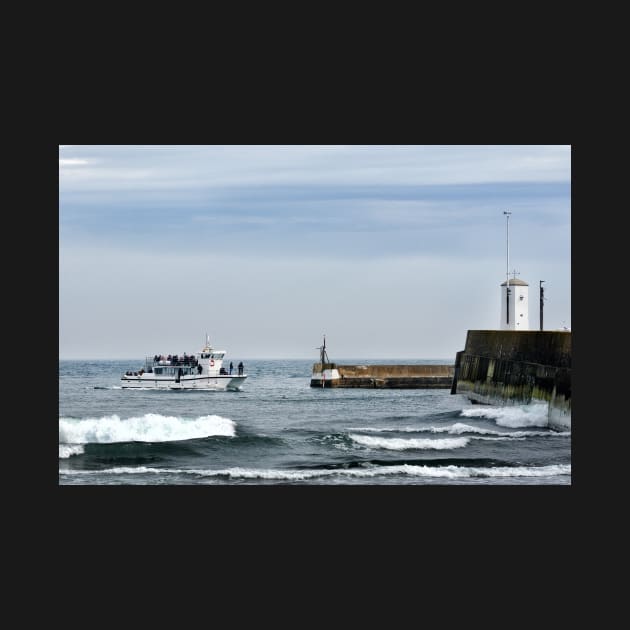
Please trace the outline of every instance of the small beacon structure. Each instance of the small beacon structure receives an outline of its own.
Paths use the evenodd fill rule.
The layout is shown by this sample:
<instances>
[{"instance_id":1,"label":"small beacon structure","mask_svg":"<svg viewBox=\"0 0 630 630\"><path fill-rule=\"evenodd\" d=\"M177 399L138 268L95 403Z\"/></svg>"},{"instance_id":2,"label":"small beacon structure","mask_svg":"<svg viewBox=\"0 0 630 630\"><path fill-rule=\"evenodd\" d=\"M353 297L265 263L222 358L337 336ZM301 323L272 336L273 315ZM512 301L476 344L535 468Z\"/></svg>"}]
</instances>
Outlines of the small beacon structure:
<instances>
[{"instance_id":1,"label":"small beacon structure","mask_svg":"<svg viewBox=\"0 0 630 630\"><path fill-rule=\"evenodd\" d=\"M528 289L529 287L528 282L515 278L504 281L501 285L501 315L500 330L519 330L524 331L529 330L529 323L528 314L529 310Z\"/></svg>"}]
</instances>

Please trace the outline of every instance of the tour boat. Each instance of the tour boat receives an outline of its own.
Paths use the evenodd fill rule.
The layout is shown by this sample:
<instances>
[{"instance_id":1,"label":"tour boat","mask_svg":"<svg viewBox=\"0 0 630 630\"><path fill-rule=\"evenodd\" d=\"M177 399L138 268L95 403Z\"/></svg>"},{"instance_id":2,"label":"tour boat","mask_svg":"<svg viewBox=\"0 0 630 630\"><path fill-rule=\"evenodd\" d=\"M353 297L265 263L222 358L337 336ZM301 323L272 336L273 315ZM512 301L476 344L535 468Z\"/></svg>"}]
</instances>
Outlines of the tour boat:
<instances>
[{"instance_id":1,"label":"tour boat","mask_svg":"<svg viewBox=\"0 0 630 630\"><path fill-rule=\"evenodd\" d=\"M247 377L243 372L242 363L232 369L223 367L224 350L217 350L211 347L207 334L206 342L201 351L192 355L156 355L146 358L144 367L137 371L128 371L121 377L122 389L159 389L182 390L239 390Z\"/></svg>"}]
</instances>

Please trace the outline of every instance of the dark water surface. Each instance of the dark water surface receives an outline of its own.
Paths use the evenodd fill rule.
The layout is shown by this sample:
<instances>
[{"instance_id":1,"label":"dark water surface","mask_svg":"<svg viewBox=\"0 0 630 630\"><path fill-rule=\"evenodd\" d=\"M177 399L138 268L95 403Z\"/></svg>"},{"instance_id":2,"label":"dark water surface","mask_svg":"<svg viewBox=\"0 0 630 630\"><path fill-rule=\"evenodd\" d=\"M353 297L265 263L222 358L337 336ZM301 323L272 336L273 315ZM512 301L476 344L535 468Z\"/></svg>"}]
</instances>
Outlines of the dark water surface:
<instances>
[{"instance_id":1,"label":"dark water surface","mask_svg":"<svg viewBox=\"0 0 630 630\"><path fill-rule=\"evenodd\" d=\"M571 484L571 434L546 429L546 405L499 407L474 405L461 395L451 395L449 389L421 390L323 389L309 387L313 360L245 360L248 378L240 392L121 390L119 378L127 369L139 369L142 359L119 361L59 361L59 484L189 485L193 484L368 485L439 484ZM441 363L445 361L347 359L339 363Z\"/></svg>"}]
</instances>

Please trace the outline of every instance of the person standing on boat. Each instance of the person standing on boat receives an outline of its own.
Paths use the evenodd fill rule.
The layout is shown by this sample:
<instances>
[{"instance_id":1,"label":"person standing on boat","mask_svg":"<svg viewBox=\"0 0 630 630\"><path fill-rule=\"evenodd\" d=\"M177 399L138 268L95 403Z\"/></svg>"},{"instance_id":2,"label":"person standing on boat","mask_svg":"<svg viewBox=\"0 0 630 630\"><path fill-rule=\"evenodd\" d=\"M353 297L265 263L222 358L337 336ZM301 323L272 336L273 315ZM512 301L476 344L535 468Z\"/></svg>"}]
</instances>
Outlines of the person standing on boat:
<instances>
[{"instance_id":1,"label":"person standing on boat","mask_svg":"<svg viewBox=\"0 0 630 630\"><path fill-rule=\"evenodd\" d=\"M241 375L243 374L243 371L244 367L242 361L238 363L238 374Z\"/></svg>"},{"instance_id":2,"label":"person standing on boat","mask_svg":"<svg viewBox=\"0 0 630 630\"><path fill-rule=\"evenodd\" d=\"M233 371L233 364L234 363L230 362L229 369L229 374L231 375Z\"/></svg>"}]
</instances>

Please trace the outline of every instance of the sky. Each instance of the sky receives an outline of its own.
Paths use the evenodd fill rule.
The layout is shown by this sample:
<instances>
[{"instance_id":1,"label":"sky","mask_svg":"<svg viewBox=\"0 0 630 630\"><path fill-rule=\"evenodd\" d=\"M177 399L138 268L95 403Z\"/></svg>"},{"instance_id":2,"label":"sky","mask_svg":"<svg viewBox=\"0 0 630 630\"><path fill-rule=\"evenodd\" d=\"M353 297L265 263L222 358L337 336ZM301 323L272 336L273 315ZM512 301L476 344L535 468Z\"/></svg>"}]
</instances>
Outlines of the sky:
<instances>
[{"instance_id":1,"label":"sky","mask_svg":"<svg viewBox=\"0 0 630 630\"><path fill-rule=\"evenodd\" d=\"M500 328L500 285L506 278L509 227L509 270L529 284L529 328L539 330L539 280L545 280L544 329L571 328L571 147L567 145L222 145L59 145L59 359L141 359L147 355L199 352L208 333L213 347L227 351L226 360L276 358L317 360L324 334L330 361L349 359L441 359L451 364L465 345L467 330Z\"/></svg>"}]
</instances>

